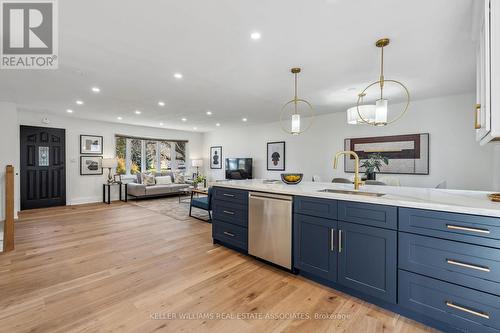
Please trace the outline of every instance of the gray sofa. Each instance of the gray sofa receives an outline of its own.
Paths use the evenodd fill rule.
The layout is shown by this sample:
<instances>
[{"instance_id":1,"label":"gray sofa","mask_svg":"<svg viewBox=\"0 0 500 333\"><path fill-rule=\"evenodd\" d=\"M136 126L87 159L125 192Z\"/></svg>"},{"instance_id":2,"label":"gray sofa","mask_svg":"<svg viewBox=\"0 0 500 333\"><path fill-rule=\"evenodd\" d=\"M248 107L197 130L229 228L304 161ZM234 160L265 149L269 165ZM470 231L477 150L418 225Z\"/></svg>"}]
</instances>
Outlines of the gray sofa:
<instances>
[{"instance_id":1,"label":"gray sofa","mask_svg":"<svg viewBox=\"0 0 500 333\"><path fill-rule=\"evenodd\" d=\"M162 196L179 194L182 190L187 188L191 185L188 183L178 184L174 183L174 176L172 172L166 173L155 173L155 176L170 176L172 179L172 184L162 185L148 185L142 184L141 174L137 174L136 180L135 178L133 182L127 184L128 188L128 195L138 198L155 197Z\"/></svg>"}]
</instances>

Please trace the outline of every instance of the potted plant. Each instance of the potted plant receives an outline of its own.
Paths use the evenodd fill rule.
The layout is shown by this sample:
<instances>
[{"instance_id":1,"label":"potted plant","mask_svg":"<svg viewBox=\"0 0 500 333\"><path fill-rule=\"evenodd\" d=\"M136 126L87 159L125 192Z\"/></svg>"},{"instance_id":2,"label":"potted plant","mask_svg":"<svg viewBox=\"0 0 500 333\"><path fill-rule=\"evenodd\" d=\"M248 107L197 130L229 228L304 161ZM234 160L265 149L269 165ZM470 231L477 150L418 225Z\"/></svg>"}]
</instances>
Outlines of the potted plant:
<instances>
[{"instance_id":1,"label":"potted plant","mask_svg":"<svg viewBox=\"0 0 500 333\"><path fill-rule=\"evenodd\" d=\"M361 167L365 168L365 173L367 181L368 180L375 180L376 178L376 171L380 172L380 168L383 162L386 166L389 163L388 158L379 153L376 153L368 155L368 159L364 160L361 165Z\"/></svg>"},{"instance_id":2,"label":"potted plant","mask_svg":"<svg viewBox=\"0 0 500 333\"><path fill-rule=\"evenodd\" d=\"M205 184L206 178L205 176L199 175L194 179L193 180L193 185L196 190L198 188L198 184L202 183Z\"/></svg>"}]
</instances>

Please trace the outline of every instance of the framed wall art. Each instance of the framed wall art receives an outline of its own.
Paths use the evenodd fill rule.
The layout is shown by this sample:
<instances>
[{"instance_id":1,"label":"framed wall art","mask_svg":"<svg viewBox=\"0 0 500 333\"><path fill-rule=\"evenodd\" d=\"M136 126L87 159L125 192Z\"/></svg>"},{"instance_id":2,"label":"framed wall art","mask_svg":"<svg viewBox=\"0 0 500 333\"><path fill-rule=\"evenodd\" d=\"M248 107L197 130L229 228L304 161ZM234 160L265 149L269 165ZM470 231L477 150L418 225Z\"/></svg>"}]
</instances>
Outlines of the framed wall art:
<instances>
[{"instance_id":1,"label":"framed wall art","mask_svg":"<svg viewBox=\"0 0 500 333\"><path fill-rule=\"evenodd\" d=\"M87 154L102 155L103 153L103 137L101 136L87 135L80 135L80 154Z\"/></svg>"},{"instance_id":2,"label":"framed wall art","mask_svg":"<svg viewBox=\"0 0 500 333\"><path fill-rule=\"evenodd\" d=\"M359 156L360 160L366 159L372 154L379 154L387 157L389 161L388 165L383 164L379 173L384 174L398 174L429 175L429 133L413 134L375 137L355 138L345 139L345 150L355 151ZM344 166L345 172L354 172L354 158L346 156ZM364 172L363 168L359 171Z\"/></svg>"},{"instance_id":3,"label":"framed wall art","mask_svg":"<svg viewBox=\"0 0 500 333\"><path fill-rule=\"evenodd\" d=\"M222 146L213 146L215 147L210 147L210 169L222 169Z\"/></svg>"},{"instance_id":4,"label":"framed wall art","mask_svg":"<svg viewBox=\"0 0 500 333\"><path fill-rule=\"evenodd\" d=\"M285 144L284 140L279 142L271 142L267 143L267 171L285 171Z\"/></svg>"},{"instance_id":5,"label":"framed wall art","mask_svg":"<svg viewBox=\"0 0 500 333\"><path fill-rule=\"evenodd\" d=\"M80 156L80 175L103 175L102 162L103 157L101 156Z\"/></svg>"}]
</instances>

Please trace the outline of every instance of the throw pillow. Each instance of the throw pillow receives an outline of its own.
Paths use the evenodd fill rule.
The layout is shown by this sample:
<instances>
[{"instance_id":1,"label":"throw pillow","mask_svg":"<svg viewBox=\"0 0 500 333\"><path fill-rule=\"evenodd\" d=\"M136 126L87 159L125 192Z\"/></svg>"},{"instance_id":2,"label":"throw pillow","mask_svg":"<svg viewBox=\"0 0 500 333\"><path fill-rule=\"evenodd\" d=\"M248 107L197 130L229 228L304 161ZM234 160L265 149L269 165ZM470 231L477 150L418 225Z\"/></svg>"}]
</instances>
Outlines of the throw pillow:
<instances>
[{"instance_id":1,"label":"throw pillow","mask_svg":"<svg viewBox=\"0 0 500 333\"><path fill-rule=\"evenodd\" d=\"M143 174L142 177L142 184L147 185L145 186L150 186L155 185L155 177L153 175L147 174Z\"/></svg>"},{"instance_id":2,"label":"throw pillow","mask_svg":"<svg viewBox=\"0 0 500 333\"><path fill-rule=\"evenodd\" d=\"M157 186L158 185L168 185L172 183L172 180L170 176L157 176L159 177L155 177Z\"/></svg>"},{"instance_id":3,"label":"throw pillow","mask_svg":"<svg viewBox=\"0 0 500 333\"><path fill-rule=\"evenodd\" d=\"M180 173L176 173L178 172L174 173L174 183L177 184L184 184L185 182L185 178L184 174Z\"/></svg>"}]
</instances>

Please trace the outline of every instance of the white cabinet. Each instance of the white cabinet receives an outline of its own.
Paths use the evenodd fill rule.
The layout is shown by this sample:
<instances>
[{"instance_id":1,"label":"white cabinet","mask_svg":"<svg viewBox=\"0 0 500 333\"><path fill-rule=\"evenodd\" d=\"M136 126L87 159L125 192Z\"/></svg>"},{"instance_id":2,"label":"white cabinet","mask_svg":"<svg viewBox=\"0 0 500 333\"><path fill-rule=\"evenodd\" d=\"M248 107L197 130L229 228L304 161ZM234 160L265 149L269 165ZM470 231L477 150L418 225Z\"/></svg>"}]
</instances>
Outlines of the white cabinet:
<instances>
[{"instance_id":1,"label":"white cabinet","mask_svg":"<svg viewBox=\"0 0 500 333\"><path fill-rule=\"evenodd\" d=\"M485 144L491 141L500 140L500 4L498 0L482 0L477 2L479 3L478 38L476 50L476 64L477 68L476 73L476 104L474 112L474 127L476 131L476 138L481 144Z\"/></svg>"}]
</instances>

